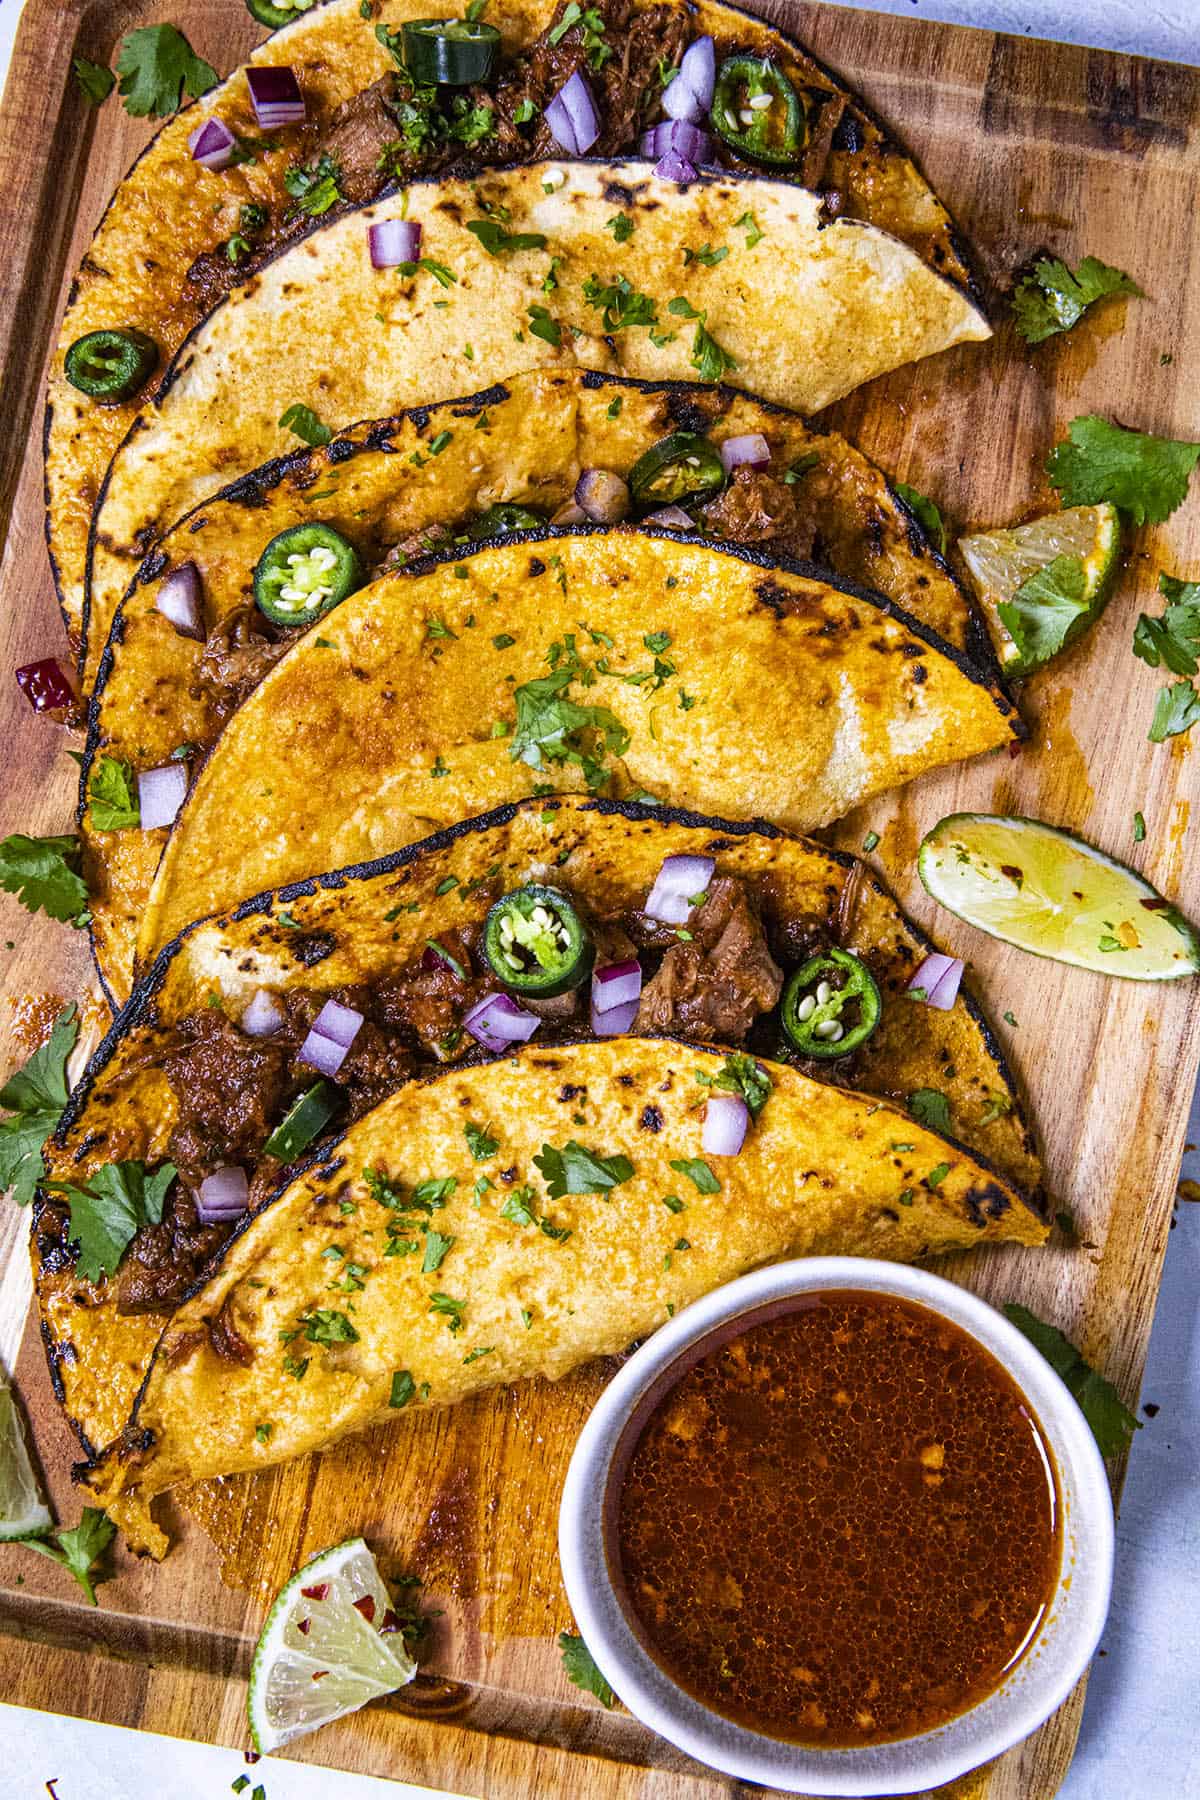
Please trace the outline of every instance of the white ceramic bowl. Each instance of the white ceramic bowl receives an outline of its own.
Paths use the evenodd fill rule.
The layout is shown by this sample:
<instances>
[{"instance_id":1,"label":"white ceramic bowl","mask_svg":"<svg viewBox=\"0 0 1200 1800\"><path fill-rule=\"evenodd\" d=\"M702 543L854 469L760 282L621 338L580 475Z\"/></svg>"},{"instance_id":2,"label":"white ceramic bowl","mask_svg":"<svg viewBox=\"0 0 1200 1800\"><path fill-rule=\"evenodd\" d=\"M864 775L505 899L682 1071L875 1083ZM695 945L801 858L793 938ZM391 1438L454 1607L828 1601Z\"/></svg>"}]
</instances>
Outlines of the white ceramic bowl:
<instances>
[{"instance_id":1,"label":"white ceramic bowl","mask_svg":"<svg viewBox=\"0 0 1200 1800\"><path fill-rule=\"evenodd\" d=\"M608 1385L583 1429L569 1468L560 1511L559 1546L564 1583L579 1628L599 1667L621 1700L642 1723L706 1765L745 1781L812 1795L862 1797L910 1793L945 1783L1012 1747L1042 1723L1068 1695L1092 1658L1107 1614L1113 1559L1113 1515L1105 1469L1089 1427L1065 1386L1036 1349L1001 1314L966 1290L923 1270L867 1259L830 1257L775 1265L745 1276L691 1305L644 1344ZM822 1749L787 1743L729 1721L682 1690L649 1655L628 1620L610 1570L605 1511L616 1452L635 1407L685 1353L715 1330L782 1301L824 1289L863 1289L897 1295L929 1307L971 1334L1005 1367L1031 1403L1056 1461L1063 1512L1063 1556L1057 1587L1034 1640L994 1693L943 1727L896 1742L849 1749Z\"/></svg>"}]
</instances>

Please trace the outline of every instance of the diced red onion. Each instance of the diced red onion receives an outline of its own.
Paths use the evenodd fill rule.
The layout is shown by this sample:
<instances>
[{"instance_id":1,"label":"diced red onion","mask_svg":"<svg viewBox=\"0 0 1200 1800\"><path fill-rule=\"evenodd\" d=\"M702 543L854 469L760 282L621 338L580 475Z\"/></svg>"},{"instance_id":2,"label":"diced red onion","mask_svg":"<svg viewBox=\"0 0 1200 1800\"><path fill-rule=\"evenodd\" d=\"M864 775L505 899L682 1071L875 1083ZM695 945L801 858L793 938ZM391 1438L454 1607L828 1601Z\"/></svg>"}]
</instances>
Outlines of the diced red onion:
<instances>
[{"instance_id":1,"label":"diced red onion","mask_svg":"<svg viewBox=\"0 0 1200 1800\"><path fill-rule=\"evenodd\" d=\"M647 515L644 522L678 530L693 530L696 523L685 510L677 505L672 504Z\"/></svg>"},{"instance_id":2,"label":"diced red onion","mask_svg":"<svg viewBox=\"0 0 1200 1800\"><path fill-rule=\"evenodd\" d=\"M673 151L667 153L656 163L654 173L660 179L684 186L698 179L698 170L692 162Z\"/></svg>"},{"instance_id":3,"label":"diced red onion","mask_svg":"<svg viewBox=\"0 0 1200 1800\"><path fill-rule=\"evenodd\" d=\"M445 968L458 977L460 970L451 959L450 954L441 950L431 941L422 952L421 963L422 969L428 972L432 972L440 968Z\"/></svg>"},{"instance_id":4,"label":"diced red onion","mask_svg":"<svg viewBox=\"0 0 1200 1800\"><path fill-rule=\"evenodd\" d=\"M963 960L951 958L942 953L934 952L925 958L913 975L906 991L924 990L924 1003L940 1010L950 1011L954 1006L965 967Z\"/></svg>"},{"instance_id":5,"label":"diced red onion","mask_svg":"<svg viewBox=\"0 0 1200 1800\"><path fill-rule=\"evenodd\" d=\"M252 66L247 71L247 82L257 122L261 129L269 130L304 121L306 114L305 102L294 71L288 66Z\"/></svg>"},{"instance_id":6,"label":"diced red onion","mask_svg":"<svg viewBox=\"0 0 1200 1800\"><path fill-rule=\"evenodd\" d=\"M602 1012L596 1010L594 996L591 1011L591 1028L597 1037L623 1035L629 1031L635 1023L639 1008L639 1002L635 1000L608 1009Z\"/></svg>"},{"instance_id":7,"label":"diced red onion","mask_svg":"<svg viewBox=\"0 0 1200 1800\"><path fill-rule=\"evenodd\" d=\"M606 1012L615 1008L638 1002L642 988L643 978L641 966L636 958L595 969L592 977L591 1000L593 1014Z\"/></svg>"},{"instance_id":8,"label":"diced red onion","mask_svg":"<svg viewBox=\"0 0 1200 1800\"><path fill-rule=\"evenodd\" d=\"M693 123L698 123L706 109L694 91L679 71L665 90L662 102L664 111L671 120L686 120Z\"/></svg>"},{"instance_id":9,"label":"diced red onion","mask_svg":"<svg viewBox=\"0 0 1200 1800\"><path fill-rule=\"evenodd\" d=\"M707 856L676 854L667 857L662 864L646 902L644 911L650 917L667 924L680 925L686 920L690 909L690 902L706 891L715 871L715 860Z\"/></svg>"},{"instance_id":10,"label":"diced red onion","mask_svg":"<svg viewBox=\"0 0 1200 1800\"><path fill-rule=\"evenodd\" d=\"M188 785L187 769L182 762L174 762L164 766L140 772L137 777L141 828L148 830L169 826L173 824L186 798Z\"/></svg>"},{"instance_id":11,"label":"diced red onion","mask_svg":"<svg viewBox=\"0 0 1200 1800\"><path fill-rule=\"evenodd\" d=\"M296 1054L296 1060L307 1067L313 1068L323 1075L331 1078L337 1075L349 1052L349 1046L341 1044L314 1029L310 1030Z\"/></svg>"},{"instance_id":12,"label":"diced red onion","mask_svg":"<svg viewBox=\"0 0 1200 1800\"><path fill-rule=\"evenodd\" d=\"M371 263L374 268L381 269L418 261L423 227L417 220L388 219L371 224L367 232Z\"/></svg>"},{"instance_id":13,"label":"diced red onion","mask_svg":"<svg viewBox=\"0 0 1200 1800\"><path fill-rule=\"evenodd\" d=\"M630 511L630 495L627 483L613 471L601 469L584 469L579 478L575 490L575 503L590 522L612 525L625 519Z\"/></svg>"},{"instance_id":14,"label":"diced red onion","mask_svg":"<svg viewBox=\"0 0 1200 1800\"><path fill-rule=\"evenodd\" d=\"M268 1037L275 1034L285 1023L286 1014L269 990L260 988L255 993L241 1015L240 1025L243 1032L252 1037Z\"/></svg>"},{"instance_id":15,"label":"diced red onion","mask_svg":"<svg viewBox=\"0 0 1200 1800\"><path fill-rule=\"evenodd\" d=\"M155 598L156 607L181 635L201 640L205 637L203 616L201 579L196 563L188 562L171 571L160 583Z\"/></svg>"},{"instance_id":16,"label":"diced red onion","mask_svg":"<svg viewBox=\"0 0 1200 1800\"><path fill-rule=\"evenodd\" d=\"M762 433L751 433L726 439L719 447L721 461L727 475L740 466L755 468L767 467L771 458L770 446Z\"/></svg>"},{"instance_id":17,"label":"diced red onion","mask_svg":"<svg viewBox=\"0 0 1200 1800\"><path fill-rule=\"evenodd\" d=\"M716 71L715 44L712 36L704 35L693 42L685 52L681 61L677 80L682 81L695 96L703 113L707 113L711 105L715 88Z\"/></svg>"},{"instance_id":18,"label":"diced red onion","mask_svg":"<svg viewBox=\"0 0 1200 1800\"><path fill-rule=\"evenodd\" d=\"M314 1021L312 1030L348 1049L353 1043L364 1022L364 1015L356 1010L330 999L324 1005Z\"/></svg>"},{"instance_id":19,"label":"diced red onion","mask_svg":"<svg viewBox=\"0 0 1200 1800\"><path fill-rule=\"evenodd\" d=\"M226 1166L201 1181L196 1199L197 1211L201 1223L207 1225L227 1222L244 1214L248 1205L248 1180L245 1172L240 1166Z\"/></svg>"},{"instance_id":20,"label":"diced red onion","mask_svg":"<svg viewBox=\"0 0 1200 1800\"><path fill-rule=\"evenodd\" d=\"M691 163L702 163L710 158L712 143L709 134L687 120L671 120L660 122L643 134L639 145L643 155L655 159L664 158L672 154Z\"/></svg>"},{"instance_id":21,"label":"diced red onion","mask_svg":"<svg viewBox=\"0 0 1200 1800\"><path fill-rule=\"evenodd\" d=\"M588 522L588 516L572 498L560 507L552 516L550 520L550 525L574 525Z\"/></svg>"},{"instance_id":22,"label":"diced red onion","mask_svg":"<svg viewBox=\"0 0 1200 1800\"><path fill-rule=\"evenodd\" d=\"M707 1099L702 1134L701 1147L707 1155L722 1157L736 1156L742 1149L749 1123L749 1110L744 1099L737 1095L714 1094Z\"/></svg>"},{"instance_id":23,"label":"diced red onion","mask_svg":"<svg viewBox=\"0 0 1200 1800\"><path fill-rule=\"evenodd\" d=\"M545 107L545 120L557 143L571 155L582 155L594 144L600 133L600 123L589 83L578 69Z\"/></svg>"},{"instance_id":24,"label":"diced red onion","mask_svg":"<svg viewBox=\"0 0 1200 1800\"><path fill-rule=\"evenodd\" d=\"M464 1017L463 1024L467 1032L487 1049L499 1052L514 1043L527 1041L537 1031L540 1021L538 1017L517 1004L508 994L492 993L476 1004Z\"/></svg>"},{"instance_id":25,"label":"diced red onion","mask_svg":"<svg viewBox=\"0 0 1200 1800\"><path fill-rule=\"evenodd\" d=\"M206 121L189 135L188 142L193 161L214 172L224 170L230 163L236 143L235 135L222 120L214 117Z\"/></svg>"},{"instance_id":26,"label":"diced red onion","mask_svg":"<svg viewBox=\"0 0 1200 1800\"><path fill-rule=\"evenodd\" d=\"M68 710L74 705L75 693L70 678L56 658L48 658L16 669L15 678L21 691L34 711L40 713Z\"/></svg>"}]
</instances>

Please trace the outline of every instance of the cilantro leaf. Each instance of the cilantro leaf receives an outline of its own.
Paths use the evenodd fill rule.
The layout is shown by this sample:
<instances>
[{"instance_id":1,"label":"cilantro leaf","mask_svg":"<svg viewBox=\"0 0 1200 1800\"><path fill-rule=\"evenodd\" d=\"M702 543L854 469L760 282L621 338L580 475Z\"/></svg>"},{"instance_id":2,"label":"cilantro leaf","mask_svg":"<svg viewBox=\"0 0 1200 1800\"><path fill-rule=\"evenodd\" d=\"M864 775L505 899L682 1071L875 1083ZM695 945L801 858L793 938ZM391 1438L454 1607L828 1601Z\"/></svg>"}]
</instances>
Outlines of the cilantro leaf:
<instances>
[{"instance_id":1,"label":"cilantro leaf","mask_svg":"<svg viewBox=\"0 0 1200 1800\"><path fill-rule=\"evenodd\" d=\"M1057 445L1045 464L1053 487L1060 493L1064 507L1111 502L1126 512L1136 525L1162 522L1182 504L1187 492L1189 478L1200 458L1200 444L1163 438L1128 430L1094 414L1071 420L1068 441Z\"/></svg>"},{"instance_id":2,"label":"cilantro leaf","mask_svg":"<svg viewBox=\"0 0 1200 1800\"><path fill-rule=\"evenodd\" d=\"M754 1057L742 1052L734 1052L726 1055L720 1071L714 1076L700 1070L696 1072L697 1080L703 1085L717 1090L735 1093L743 1098L752 1117L757 1120L773 1089L773 1079Z\"/></svg>"},{"instance_id":3,"label":"cilantro leaf","mask_svg":"<svg viewBox=\"0 0 1200 1800\"><path fill-rule=\"evenodd\" d=\"M1078 556L1060 555L1022 582L1009 601L1001 601L997 609L1001 620L1019 652L1022 664L1030 667L1045 662L1078 637L1090 618L1091 606L1087 594L1087 578L1083 562Z\"/></svg>"},{"instance_id":4,"label":"cilantro leaf","mask_svg":"<svg viewBox=\"0 0 1200 1800\"><path fill-rule=\"evenodd\" d=\"M584 1147L575 1140L571 1140L560 1150L549 1144L543 1144L542 1152L533 1159L547 1186L549 1197L554 1200L569 1195L605 1193L629 1180L633 1174L633 1163L622 1154L605 1157Z\"/></svg>"},{"instance_id":5,"label":"cilantro leaf","mask_svg":"<svg viewBox=\"0 0 1200 1800\"><path fill-rule=\"evenodd\" d=\"M1148 737L1150 741L1158 743L1187 731L1200 719L1200 696L1190 681L1182 680L1158 690L1153 718Z\"/></svg>"},{"instance_id":6,"label":"cilantro leaf","mask_svg":"<svg viewBox=\"0 0 1200 1800\"><path fill-rule=\"evenodd\" d=\"M35 1051L22 1068L13 1073L0 1090L0 1106L8 1110L9 1116L0 1121L0 1192L10 1190L16 1204L27 1205L45 1174L42 1148L61 1117L67 1098L66 1064L77 1040L79 1025L74 1005L66 1007L56 1019L48 1040Z\"/></svg>"},{"instance_id":7,"label":"cilantro leaf","mask_svg":"<svg viewBox=\"0 0 1200 1800\"><path fill-rule=\"evenodd\" d=\"M735 359L723 348L706 328L706 313L702 313L693 338L691 364L697 371L702 382L719 382L727 372L736 371L739 365Z\"/></svg>"},{"instance_id":8,"label":"cilantro leaf","mask_svg":"<svg viewBox=\"0 0 1200 1800\"><path fill-rule=\"evenodd\" d=\"M583 285L583 294L589 304L601 311L604 331L610 333L634 326L652 326L658 323L655 302L651 297L635 290L626 276L620 276L615 282L603 283L593 274L587 277Z\"/></svg>"},{"instance_id":9,"label":"cilantro leaf","mask_svg":"<svg viewBox=\"0 0 1200 1800\"><path fill-rule=\"evenodd\" d=\"M133 117L166 117L179 109L183 91L192 98L198 98L215 86L218 79L216 69L195 54L185 36L172 24L160 24L129 32L122 42L116 64L121 96L127 113Z\"/></svg>"},{"instance_id":10,"label":"cilantro leaf","mask_svg":"<svg viewBox=\"0 0 1200 1800\"><path fill-rule=\"evenodd\" d=\"M909 1097L908 1109L912 1117L922 1124L937 1132L947 1135L952 1134L953 1128L948 1099L941 1091L929 1088L915 1090Z\"/></svg>"},{"instance_id":11,"label":"cilantro leaf","mask_svg":"<svg viewBox=\"0 0 1200 1800\"><path fill-rule=\"evenodd\" d=\"M97 107L105 101L115 86L116 78L108 67L91 61L81 55L73 57L73 71L77 84L90 104Z\"/></svg>"},{"instance_id":12,"label":"cilantro leaf","mask_svg":"<svg viewBox=\"0 0 1200 1800\"><path fill-rule=\"evenodd\" d=\"M1158 586L1169 602L1160 619L1142 613L1134 630L1133 653L1152 667L1164 666L1175 675L1196 675L1200 650L1200 582L1187 582L1161 572Z\"/></svg>"},{"instance_id":13,"label":"cilantro leaf","mask_svg":"<svg viewBox=\"0 0 1200 1800\"><path fill-rule=\"evenodd\" d=\"M721 1191L721 1184L708 1163L701 1158L671 1160L670 1166L674 1171L686 1176L701 1193L714 1194Z\"/></svg>"},{"instance_id":14,"label":"cilantro leaf","mask_svg":"<svg viewBox=\"0 0 1200 1800\"><path fill-rule=\"evenodd\" d=\"M389 1407L398 1409L402 1408L411 1401L416 1391L416 1384L411 1374L407 1369L393 1372L389 1401Z\"/></svg>"},{"instance_id":15,"label":"cilantro leaf","mask_svg":"<svg viewBox=\"0 0 1200 1800\"><path fill-rule=\"evenodd\" d=\"M165 1195L177 1171L169 1162L148 1178L142 1162L130 1161L102 1166L89 1177L86 1187L64 1182L46 1184L53 1190L67 1195L70 1207L69 1241L78 1245L76 1268L79 1278L94 1283L114 1273L128 1244L144 1225L161 1223Z\"/></svg>"},{"instance_id":16,"label":"cilantro leaf","mask_svg":"<svg viewBox=\"0 0 1200 1800\"><path fill-rule=\"evenodd\" d=\"M559 1643L565 1675L571 1683L596 1697L606 1709L612 1709L615 1704L614 1692L599 1670L582 1637L564 1631L559 1634Z\"/></svg>"},{"instance_id":17,"label":"cilantro leaf","mask_svg":"<svg viewBox=\"0 0 1200 1800\"><path fill-rule=\"evenodd\" d=\"M897 482L892 485L896 493L914 515L939 554L945 555L947 545L947 536L944 521L936 503L916 489L906 484Z\"/></svg>"},{"instance_id":18,"label":"cilantro leaf","mask_svg":"<svg viewBox=\"0 0 1200 1800\"><path fill-rule=\"evenodd\" d=\"M527 308L530 325L530 333L555 347L560 346L562 333L560 324L551 316L547 309L539 304L532 304Z\"/></svg>"},{"instance_id":19,"label":"cilantro leaf","mask_svg":"<svg viewBox=\"0 0 1200 1800\"><path fill-rule=\"evenodd\" d=\"M1043 1322L1025 1307L1016 1303L1004 1306L1005 1315L1041 1353L1064 1382L1084 1414L1103 1456L1111 1458L1127 1448L1134 1430L1140 1429L1140 1422L1124 1405L1112 1384L1089 1365L1074 1345L1057 1328Z\"/></svg>"},{"instance_id":20,"label":"cilantro leaf","mask_svg":"<svg viewBox=\"0 0 1200 1800\"><path fill-rule=\"evenodd\" d=\"M284 174L283 183L286 190L293 198L294 206L291 210L312 217L324 216L343 196L340 187L340 169L328 154L323 154L314 163L304 166L292 166Z\"/></svg>"},{"instance_id":21,"label":"cilantro leaf","mask_svg":"<svg viewBox=\"0 0 1200 1800\"><path fill-rule=\"evenodd\" d=\"M620 244L627 241L634 231L634 221L626 214L619 212L605 222L605 229L611 231L615 241Z\"/></svg>"},{"instance_id":22,"label":"cilantro leaf","mask_svg":"<svg viewBox=\"0 0 1200 1800\"><path fill-rule=\"evenodd\" d=\"M519 251L544 248L547 242L546 235L539 233L511 233L493 218L467 221L466 229L475 236L484 249L492 256Z\"/></svg>"},{"instance_id":23,"label":"cilantro leaf","mask_svg":"<svg viewBox=\"0 0 1200 1800\"><path fill-rule=\"evenodd\" d=\"M78 929L87 923L88 890L78 871L79 843L73 835L36 838L15 834L0 841L0 889L16 894L22 906L32 913L42 910L52 919L73 923Z\"/></svg>"},{"instance_id":24,"label":"cilantro leaf","mask_svg":"<svg viewBox=\"0 0 1200 1800\"><path fill-rule=\"evenodd\" d=\"M1074 272L1060 259L1040 258L1017 284L1011 299L1016 329L1029 345L1035 345L1054 335L1070 331L1096 302L1111 295L1141 296L1141 288L1126 274L1094 257L1085 257Z\"/></svg>"},{"instance_id":25,"label":"cilantro leaf","mask_svg":"<svg viewBox=\"0 0 1200 1800\"><path fill-rule=\"evenodd\" d=\"M345 1342L353 1343L359 1341L359 1334L347 1316L338 1310L317 1309L302 1316L306 1341L324 1346Z\"/></svg>"},{"instance_id":26,"label":"cilantro leaf","mask_svg":"<svg viewBox=\"0 0 1200 1800\"><path fill-rule=\"evenodd\" d=\"M426 1232L424 1255L421 1268L423 1273L435 1272L439 1269L456 1240L453 1235L444 1235L430 1227Z\"/></svg>"},{"instance_id":27,"label":"cilantro leaf","mask_svg":"<svg viewBox=\"0 0 1200 1800\"><path fill-rule=\"evenodd\" d=\"M581 767L590 787L603 780L603 756L580 741L579 733L600 732L604 751L620 757L630 743L628 731L608 708L579 706L564 694L576 674L574 667L564 667L515 688L516 726L509 752L510 760L521 760L539 771L547 762L571 762Z\"/></svg>"},{"instance_id":28,"label":"cilantro leaf","mask_svg":"<svg viewBox=\"0 0 1200 1800\"><path fill-rule=\"evenodd\" d=\"M331 441L333 434L331 429L322 423L317 414L307 406L296 403L287 408L278 421L280 427L291 431L304 442L314 447L323 446Z\"/></svg>"},{"instance_id":29,"label":"cilantro leaf","mask_svg":"<svg viewBox=\"0 0 1200 1800\"><path fill-rule=\"evenodd\" d=\"M80 1585L90 1605L96 1606L95 1582L98 1578L95 1572L96 1565L114 1537L116 1526L101 1509L85 1507L79 1525L71 1530L56 1528L53 1542L47 1537L31 1535L15 1540L66 1567Z\"/></svg>"},{"instance_id":30,"label":"cilantro leaf","mask_svg":"<svg viewBox=\"0 0 1200 1800\"><path fill-rule=\"evenodd\" d=\"M134 784L132 768L127 761L103 755L93 767L88 784L89 818L94 829L101 831L126 829L138 825L140 818L140 808Z\"/></svg>"},{"instance_id":31,"label":"cilantro leaf","mask_svg":"<svg viewBox=\"0 0 1200 1800\"><path fill-rule=\"evenodd\" d=\"M469 1121L464 1128L464 1134L473 1159L478 1161L490 1159L499 1149L499 1140L491 1136L487 1128Z\"/></svg>"}]
</instances>

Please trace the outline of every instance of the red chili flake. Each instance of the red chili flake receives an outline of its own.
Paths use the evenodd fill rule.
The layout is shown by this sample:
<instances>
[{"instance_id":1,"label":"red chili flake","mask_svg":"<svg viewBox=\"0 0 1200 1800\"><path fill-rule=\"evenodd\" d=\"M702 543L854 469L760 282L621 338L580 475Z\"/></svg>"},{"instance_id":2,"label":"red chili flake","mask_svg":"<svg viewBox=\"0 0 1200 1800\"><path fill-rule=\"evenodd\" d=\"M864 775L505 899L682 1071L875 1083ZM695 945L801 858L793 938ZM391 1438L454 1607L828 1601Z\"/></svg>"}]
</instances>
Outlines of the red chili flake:
<instances>
[{"instance_id":1,"label":"red chili flake","mask_svg":"<svg viewBox=\"0 0 1200 1800\"><path fill-rule=\"evenodd\" d=\"M322 1601L327 1598L329 1591L329 1583L322 1583L301 1589L303 1597L318 1601Z\"/></svg>"},{"instance_id":2,"label":"red chili flake","mask_svg":"<svg viewBox=\"0 0 1200 1800\"><path fill-rule=\"evenodd\" d=\"M261 1753L253 1750L247 1750L244 1754L244 1760L247 1764L254 1765L261 1759Z\"/></svg>"},{"instance_id":3,"label":"red chili flake","mask_svg":"<svg viewBox=\"0 0 1200 1800\"><path fill-rule=\"evenodd\" d=\"M307 1635L311 1628L311 1620L307 1618L297 1621L297 1630L303 1635Z\"/></svg>"},{"instance_id":4,"label":"red chili flake","mask_svg":"<svg viewBox=\"0 0 1200 1800\"><path fill-rule=\"evenodd\" d=\"M363 1617L368 1624L373 1622L376 1610L376 1604L373 1596L368 1594L352 1602L353 1606Z\"/></svg>"},{"instance_id":5,"label":"red chili flake","mask_svg":"<svg viewBox=\"0 0 1200 1800\"><path fill-rule=\"evenodd\" d=\"M75 692L70 679L56 658L48 658L16 669L15 674L18 685L35 712L42 713L69 710L75 703Z\"/></svg>"},{"instance_id":6,"label":"red chili flake","mask_svg":"<svg viewBox=\"0 0 1200 1800\"><path fill-rule=\"evenodd\" d=\"M399 1616L393 1609L389 1608L385 1613L379 1628L380 1634L394 1633L401 1628Z\"/></svg>"},{"instance_id":7,"label":"red chili flake","mask_svg":"<svg viewBox=\"0 0 1200 1800\"><path fill-rule=\"evenodd\" d=\"M327 1670L319 1670L312 1673L311 1679L314 1683L326 1677L330 1671Z\"/></svg>"}]
</instances>

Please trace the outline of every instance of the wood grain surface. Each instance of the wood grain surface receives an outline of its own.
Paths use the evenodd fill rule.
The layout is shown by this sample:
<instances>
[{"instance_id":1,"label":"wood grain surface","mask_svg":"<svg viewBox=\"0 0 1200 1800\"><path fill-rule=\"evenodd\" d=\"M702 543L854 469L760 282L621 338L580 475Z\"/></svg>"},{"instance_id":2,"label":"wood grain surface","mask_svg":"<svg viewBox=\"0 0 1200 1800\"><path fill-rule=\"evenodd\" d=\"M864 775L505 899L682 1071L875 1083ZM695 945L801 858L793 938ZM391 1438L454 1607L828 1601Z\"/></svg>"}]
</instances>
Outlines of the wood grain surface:
<instances>
[{"instance_id":1,"label":"wood grain surface","mask_svg":"<svg viewBox=\"0 0 1200 1800\"><path fill-rule=\"evenodd\" d=\"M607 1371L597 1367L561 1384L508 1389L255 1480L212 1484L176 1513L177 1547L158 1569L121 1559L95 1613L81 1606L67 1576L42 1560L11 1551L0 1558L0 1691L12 1700L229 1744L244 1743L244 1677L268 1592L311 1550L362 1529L389 1570L418 1570L441 1617L422 1686L300 1744L294 1754L330 1765L505 1798L571 1790L608 1800L713 1800L745 1790L686 1761L623 1713L606 1714L563 1680L554 1636L570 1624L554 1551L557 1500L572 1443ZM1200 428L1181 375L1200 358L1200 73L1119 56L785 1L758 8L787 23L868 98L912 148L972 239L986 278L998 289L1035 249L1100 257L1134 274L1147 295L1030 354L1002 323L995 340L897 373L842 402L828 417L895 475L939 499L953 529L1007 522L1051 502L1041 465L1073 415L1101 410L1134 427L1192 439ZM1097 632L1021 696L1032 736L1026 748L932 776L842 824L836 841L857 850L868 828L882 837L874 858L910 911L946 948L968 957L1001 1034L1034 1104L1056 1205L1072 1209L1087 1248L1007 1249L957 1261L951 1273L996 1303L1016 1297L1070 1333L1133 1401L1143 1366L1200 1042L1200 988L1115 983L1006 950L932 907L914 876L918 838L944 813L962 808L1031 813L1071 828L1138 866L1168 896L1200 912L1187 831L1198 784L1189 741L1146 742L1158 676L1130 656L1133 620L1152 600L1158 569L1200 574L1200 502L1193 498L1164 528L1133 540L1126 577ZM159 15L140 1L28 0L0 125L0 329L7 425L0 441L0 524L4 524L0 666L6 669L61 647L42 535L40 421L44 359L68 280L112 187L149 132L112 104L93 115L68 79L73 50L104 59L124 30ZM16 1368L44 1472L63 1517L77 1514L67 1472L75 1448L54 1408L28 1303L23 1217L0 1213L0 1348ZM75 771L62 732L30 717L9 680L0 681L5 763L0 830L66 830L73 811ZM83 995L90 982L84 943L4 900L5 1065L26 1051L30 995ZM956 1800L1051 1800L1070 1761L1083 1690L1026 1744L943 1794ZM256 39L240 0L200 0L188 10L189 38L220 69L230 68ZM1146 842L1132 843L1133 811L1145 814Z\"/></svg>"}]
</instances>

